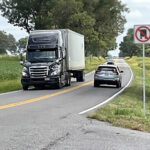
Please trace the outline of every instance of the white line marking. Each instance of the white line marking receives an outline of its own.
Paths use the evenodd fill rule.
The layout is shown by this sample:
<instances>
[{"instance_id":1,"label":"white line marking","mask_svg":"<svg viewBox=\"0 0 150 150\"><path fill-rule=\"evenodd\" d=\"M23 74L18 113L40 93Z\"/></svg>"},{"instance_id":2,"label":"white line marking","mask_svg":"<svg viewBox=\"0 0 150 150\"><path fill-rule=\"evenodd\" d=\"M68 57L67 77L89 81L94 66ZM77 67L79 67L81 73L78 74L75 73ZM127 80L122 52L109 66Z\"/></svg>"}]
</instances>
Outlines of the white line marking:
<instances>
[{"instance_id":1,"label":"white line marking","mask_svg":"<svg viewBox=\"0 0 150 150\"><path fill-rule=\"evenodd\" d=\"M114 95L103 102L93 107L79 113L77 114L81 115L93 110L97 108L102 106L103 105L107 103L117 96L121 93L131 84L133 77L133 73L130 66L128 65L129 68L131 73L131 77L127 85L118 92L119 93L114 94Z\"/></svg>"},{"instance_id":2,"label":"white line marking","mask_svg":"<svg viewBox=\"0 0 150 150\"><path fill-rule=\"evenodd\" d=\"M9 92L3 93L1 93L0 96L3 95L5 95L15 93L22 91L23 90L20 90L16 91Z\"/></svg>"}]
</instances>

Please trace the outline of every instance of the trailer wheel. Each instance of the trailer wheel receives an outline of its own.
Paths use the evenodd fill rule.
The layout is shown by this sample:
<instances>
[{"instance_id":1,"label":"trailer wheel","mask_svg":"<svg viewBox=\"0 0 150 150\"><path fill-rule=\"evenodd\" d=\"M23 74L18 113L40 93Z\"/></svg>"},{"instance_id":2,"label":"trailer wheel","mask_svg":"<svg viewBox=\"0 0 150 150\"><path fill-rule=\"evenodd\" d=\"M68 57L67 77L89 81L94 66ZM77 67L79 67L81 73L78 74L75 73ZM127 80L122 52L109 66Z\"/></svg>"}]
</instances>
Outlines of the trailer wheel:
<instances>
[{"instance_id":1,"label":"trailer wheel","mask_svg":"<svg viewBox=\"0 0 150 150\"><path fill-rule=\"evenodd\" d=\"M84 82L85 80L85 74L82 70L80 73L79 71L77 78L77 82Z\"/></svg>"}]
</instances>

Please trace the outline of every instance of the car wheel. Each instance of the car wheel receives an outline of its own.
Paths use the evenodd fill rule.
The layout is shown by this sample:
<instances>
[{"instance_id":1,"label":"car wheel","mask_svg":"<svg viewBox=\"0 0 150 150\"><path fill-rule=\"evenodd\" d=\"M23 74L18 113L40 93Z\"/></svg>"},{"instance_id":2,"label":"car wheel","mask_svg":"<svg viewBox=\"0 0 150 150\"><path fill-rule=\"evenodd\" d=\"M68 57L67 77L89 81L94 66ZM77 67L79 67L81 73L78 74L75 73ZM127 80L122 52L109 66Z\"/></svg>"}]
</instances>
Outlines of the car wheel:
<instances>
[{"instance_id":1,"label":"car wheel","mask_svg":"<svg viewBox=\"0 0 150 150\"><path fill-rule=\"evenodd\" d=\"M120 82L120 88L122 85L120 80Z\"/></svg>"},{"instance_id":2,"label":"car wheel","mask_svg":"<svg viewBox=\"0 0 150 150\"><path fill-rule=\"evenodd\" d=\"M94 87L98 87L99 85L100 84L96 81L94 81Z\"/></svg>"},{"instance_id":3,"label":"car wheel","mask_svg":"<svg viewBox=\"0 0 150 150\"><path fill-rule=\"evenodd\" d=\"M116 85L117 88L120 88L121 86L121 82L119 80Z\"/></svg>"}]
</instances>

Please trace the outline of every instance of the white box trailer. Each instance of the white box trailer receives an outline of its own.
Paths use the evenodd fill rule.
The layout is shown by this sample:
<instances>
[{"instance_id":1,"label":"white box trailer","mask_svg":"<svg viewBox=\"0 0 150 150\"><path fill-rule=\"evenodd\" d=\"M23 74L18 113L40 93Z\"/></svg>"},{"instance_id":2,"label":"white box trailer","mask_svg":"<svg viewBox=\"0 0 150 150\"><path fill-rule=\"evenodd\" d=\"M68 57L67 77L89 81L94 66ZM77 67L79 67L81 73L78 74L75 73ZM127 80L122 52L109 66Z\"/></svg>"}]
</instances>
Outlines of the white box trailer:
<instances>
[{"instance_id":1,"label":"white box trailer","mask_svg":"<svg viewBox=\"0 0 150 150\"><path fill-rule=\"evenodd\" d=\"M68 29L68 30L66 29L67 38L66 39L66 44L67 56L68 66L68 70L84 70L85 66L85 58L84 43L84 36L80 34L75 32Z\"/></svg>"}]
</instances>

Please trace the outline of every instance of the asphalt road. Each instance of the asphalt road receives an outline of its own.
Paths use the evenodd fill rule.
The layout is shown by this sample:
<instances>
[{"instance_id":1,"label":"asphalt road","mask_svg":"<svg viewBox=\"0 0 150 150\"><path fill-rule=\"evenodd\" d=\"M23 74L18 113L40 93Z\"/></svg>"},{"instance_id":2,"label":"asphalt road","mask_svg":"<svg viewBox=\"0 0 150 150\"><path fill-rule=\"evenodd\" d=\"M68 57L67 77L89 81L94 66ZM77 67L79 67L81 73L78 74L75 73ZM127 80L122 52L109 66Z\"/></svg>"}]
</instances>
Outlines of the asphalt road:
<instances>
[{"instance_id":1,"label":"asphalt road","mask_svg":"<svg viewBox=\"0 0 150 150\"><path fill-rule=\"evenodd\" d=\"M84 113L81 116L80 113L102 103L122 89L111 86L105 86L97 88L93 88L93 73L86 74L86 81L83 83L77 83L74 81L72 81L72 86L60 90L52 89L47 89L41 90L31 89L28 91L18 91L5 94L0 94L0 150L150 150L150 134L131 130L113 127L110 124L89 119L85 118L89 112ZM127 64L122 60L117 60L117 63L120 69L124 71L123 76L123 88L126 86L131 78L131 72Z\"/></svg>"}]
</instances>

